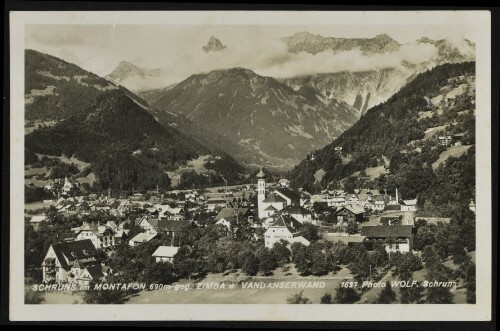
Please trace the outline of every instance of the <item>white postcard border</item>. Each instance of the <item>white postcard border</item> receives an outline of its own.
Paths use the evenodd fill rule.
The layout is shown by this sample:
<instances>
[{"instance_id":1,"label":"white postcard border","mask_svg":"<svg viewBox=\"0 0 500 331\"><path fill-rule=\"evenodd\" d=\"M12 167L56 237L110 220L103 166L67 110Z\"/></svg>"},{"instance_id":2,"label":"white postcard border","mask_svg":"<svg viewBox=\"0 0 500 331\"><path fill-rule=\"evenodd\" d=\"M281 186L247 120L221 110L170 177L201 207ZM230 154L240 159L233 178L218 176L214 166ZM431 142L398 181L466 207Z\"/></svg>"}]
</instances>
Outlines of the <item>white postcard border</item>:
<instances>
[{"instance_id":1,"label":"white postcard border","mask_svg":"<svg viewBox=\"0 0 500 331\"><path fill-rule=\"evenodd\" d=\"M10 12L10 36L11 86L10 133L11 144L10 167L11 172L10 191L10 320L15 321L83 321L182 320L226 320L337 321L486 321L491 319L491 175L491 87L490 83L491 53L490 45L491 31L490 11L463 11L337 12L295 11L279 12L245 11L109 12ZM260 304L248 305L190 304L168 305L24 305L24 223L23 219L24 199L24 25L29 24L157 24L161 25L204 24L250 24L291 25L297 22L302 24L319 25L325 24L352 25L409 25L465 25L474 30L476 37L476 187L477 225L476 229L477 287L477 304L423 305L412 304L408 305L371 305L361 307L357 305L278 305Z\"/></svg>"}]
</instances>

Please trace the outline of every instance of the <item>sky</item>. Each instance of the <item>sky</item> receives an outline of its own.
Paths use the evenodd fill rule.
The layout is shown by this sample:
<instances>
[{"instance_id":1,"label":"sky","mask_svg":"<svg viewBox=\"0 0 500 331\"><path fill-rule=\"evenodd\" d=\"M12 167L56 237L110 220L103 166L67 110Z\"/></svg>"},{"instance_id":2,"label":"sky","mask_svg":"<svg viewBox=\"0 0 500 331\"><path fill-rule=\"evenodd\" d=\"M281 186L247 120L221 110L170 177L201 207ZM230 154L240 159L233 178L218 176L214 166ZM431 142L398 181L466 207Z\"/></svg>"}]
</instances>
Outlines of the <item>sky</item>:
<instances>
[{"instance_id":1,"label":"sky","mask_svg":"<svg viewBox=\"0 0 500 331\"><path fill-rule=\"evenodd\" d=\"M415 40L423 36L433 39L445 38L459 42L462 37L474 41L469 29L463 26L406 25L402 26L366 25L248 25L63 25L45 25L27 25L25 31L25 47L53 55L80 66L101 76L108 74L122 61L128 61L145 68L161 68L165 71L160 81L151 84L166 86L183 80L192 74L230 67L246 67L262 75L277 77L288 77L305 74L340 71L348 69L360 71L394 66L403 60L416 64L431 56L435 50L432 45L415 45ZM403 45L398 52L369 58L358 51L352 51L335 54L331 52L323 52L314 56L306 53L290 54L279 38L305 31L325 37L358 38L372 38L379 34L385 33ZM212 35L218 38L227 48L220 52L204 53L202 49Z\"/></svg>"}]
</instances>

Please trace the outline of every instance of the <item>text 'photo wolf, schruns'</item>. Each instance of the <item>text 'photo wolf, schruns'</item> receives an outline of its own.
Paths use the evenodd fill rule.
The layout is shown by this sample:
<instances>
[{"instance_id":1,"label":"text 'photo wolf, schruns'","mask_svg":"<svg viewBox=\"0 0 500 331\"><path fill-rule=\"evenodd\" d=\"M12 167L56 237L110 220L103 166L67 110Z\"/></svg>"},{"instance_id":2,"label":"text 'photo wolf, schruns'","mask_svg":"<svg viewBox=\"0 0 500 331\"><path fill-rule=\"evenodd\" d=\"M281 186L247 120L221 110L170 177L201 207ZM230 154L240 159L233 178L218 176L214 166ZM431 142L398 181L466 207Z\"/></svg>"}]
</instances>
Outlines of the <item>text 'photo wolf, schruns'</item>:
<instances>
[{"instance_id":1,"label":"text 'photo wolf, schruns'","mask_svg":"<svg viewBox=\"0 0 500 331\"><path fill-rule=\"evenodd\" d=\"M24 76L25 110L24 186L25 198L25 304L73 304L209 303L282 304L419 303L474 304L476 300L475 181L476 41L461 28L425 29L413 26L400 26L198 25L160 26L142 25L28 25L25 31Z\"/></svg>"}]
</instances>

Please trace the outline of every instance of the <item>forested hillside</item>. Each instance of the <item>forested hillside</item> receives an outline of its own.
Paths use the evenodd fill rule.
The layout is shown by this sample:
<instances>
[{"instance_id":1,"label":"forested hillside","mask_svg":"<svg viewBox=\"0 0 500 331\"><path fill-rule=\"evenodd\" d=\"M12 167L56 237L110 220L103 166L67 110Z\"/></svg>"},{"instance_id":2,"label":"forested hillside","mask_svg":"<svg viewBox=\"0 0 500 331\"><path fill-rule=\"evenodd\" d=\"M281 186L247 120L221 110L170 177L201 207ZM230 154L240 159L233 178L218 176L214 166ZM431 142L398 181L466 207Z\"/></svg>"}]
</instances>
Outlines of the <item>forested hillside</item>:
<instances>
[{"instance_id":1,"label":"forested hillside","mask_svg":"<svg viewBox=\"0 0 500 331\"><path fill-rule=\"evenodd\" d=\"M460 64L445 64L419 75L386 102L371 109L355 124L332 143L320 150L312 153L293 170L290 175L292 185L297 188L302 187L309 191L317 191L323 188L342 185L349 190L362 186L372 186L393 193L397 186L404 199L419 198L419 205L425 210L431 211L434 205L467 205L474 194L475 171L474 167L475 153L474 145L475 141L475 62L468 62ZM366 175L367 169L374 169L378 167L387 168L387 173L371 177ZM446 147L438 143L438 136L451 137L452 141ZM456 148L463 150L459 158L447 157ZM319 181L317 174L319 170L325 173Z\"/></svg>"}]
</instances>

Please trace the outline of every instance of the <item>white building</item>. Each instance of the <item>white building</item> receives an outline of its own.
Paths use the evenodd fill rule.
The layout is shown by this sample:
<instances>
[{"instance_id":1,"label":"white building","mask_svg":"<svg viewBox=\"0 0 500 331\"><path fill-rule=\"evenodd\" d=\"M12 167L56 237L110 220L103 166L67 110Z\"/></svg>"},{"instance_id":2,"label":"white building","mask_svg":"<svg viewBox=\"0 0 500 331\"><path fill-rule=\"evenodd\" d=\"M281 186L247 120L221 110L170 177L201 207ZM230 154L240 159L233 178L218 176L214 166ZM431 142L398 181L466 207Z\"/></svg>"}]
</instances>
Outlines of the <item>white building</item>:
<instances>
[{"instance_id":1,"label":"white building","mask_svg":"<svg viewBox=\"0 0 500 331\"><path fill-rule=\"evenodd\" d=\"M307 223L313 223L311 211L299 206L288 206L281 210L281 214L286 214L291 216L296 220L302 224Z\"/></svg>"},{"instance_id":2,"label":"white building","mask_svg":"<svg viewBox=\"0 0 500 331\"><path fill-rule=\"evenodd\" d=\"M289 243L300 242L305 245L309 245L309 241L300 235L300 231L302 224L289 215L280 215L271 223L267 229L264 234L265 243L265 247L272 248L276 242L283 240L287 241Z\"/></svg>"},{"instance_id":3,"label":"white building","mask_svg":"<svg viewBox=\"0 0 500 331\"><path fill-rule=\"evenodd\" d=\"M390 226L362 226L361 231L361 236L365 237L365 241L383 242L385 249L388 253L397 252L406 253L412 251L413 242L412 225L392 225Z\"/></svg>"},{"instance_id":4,"label":"white building","mask_svg":"<svg viewBox=\"0 0 500 331\"><path fill-rule=\"evenodd\" d=\"M155 258L156 262L173 262L173 258L177 253L179 249L179 247L167 246L159 246L156 250L152 255Z\"/></svg>"},{"instance_id":5,"label":"white building","mask_svg":"<svg viewBox=\"0 0 500 331\"><path fill-rule=\"evenodd\" d=\"M109 268L102 265L95 247L90 240L79 240L81 241L64 242L51 245L48 250L42 262L43 282L48 282L52 281L57 282L61 282L76 283L82 285L87 284L93 280L98 280L104 277L110 272Z\"/></svg>"},{"instance_id":6,"label":"white building","mask_svg":"<svg viewBox=\"0 0 500 331\"><path fill-rule=\"evenodd\" d=\"M412 199L414 200L402 200L401 207L401 211L416 211L417 209L417 199Z\"/></svg>"},{"instance_id":7,"label":"white building","mask_svg":"<svg viewBox=\"0 0 500 331\"><path fill-rule=\"evenodd\" d=\"M136 235L136 236L129 240L129 245L133 247L139 244L151 241L151 240L157 236L157 233L155 232L143 232Z\"/></svg>"},{"instance_id":8,"label":"white building","mask_svg":"<svg viewBox=\"0 0 500 331\"><path fill-rule=\"evenodd\" d=\"M116 245L115 240L115 232L110 226L106 225L84 223L81 227L71 229L75 232L76 236L75 241L84 240L90 240L97 249L104 248L113 247Z\"/></svg>"},{"instance_id":9,"label":"white building","mask_svg":"<svg viewBox=\"0 0 500 331\"><path fill-rule=\"evenodd\" d=\"M258 216L260 219L264 219L268 213L264 213L265 208L267 208L267 205L264 205L263 202L265 200L266 196L266 190L265 175L262 169L262 167L257 175L258 182L257 185L257 190L258 212Z\"/></svg>"}]
</instances>

